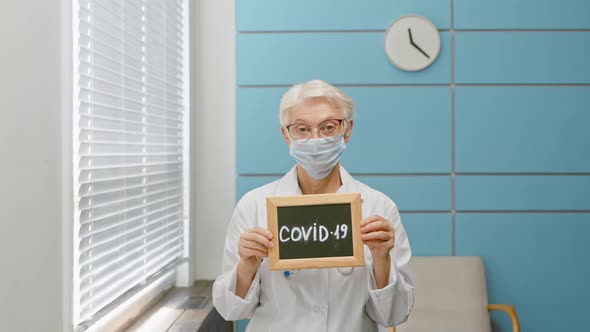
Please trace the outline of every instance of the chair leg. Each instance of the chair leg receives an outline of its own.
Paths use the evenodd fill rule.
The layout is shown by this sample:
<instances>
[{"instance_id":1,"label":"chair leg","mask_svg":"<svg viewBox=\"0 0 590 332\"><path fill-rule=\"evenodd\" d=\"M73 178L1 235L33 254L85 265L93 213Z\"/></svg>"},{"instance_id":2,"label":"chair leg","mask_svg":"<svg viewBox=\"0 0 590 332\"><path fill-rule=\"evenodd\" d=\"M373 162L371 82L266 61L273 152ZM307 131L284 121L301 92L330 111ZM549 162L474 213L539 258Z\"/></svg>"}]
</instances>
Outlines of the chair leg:
<instances>
[{"instance_id":1,"label":"chair leg","mask_svg":"<svg viewBox=\"0 0 590 332\"><path fill-rule=\"evenodd\" d=\"M520 327L518 318L516 312L514 308L514 305L508 304L489 304L488 307L488 311L492 311L497 310L506 312L510 317L512 321L513 331L514 332L520 332Z\"/></svg>"}]
</instances>

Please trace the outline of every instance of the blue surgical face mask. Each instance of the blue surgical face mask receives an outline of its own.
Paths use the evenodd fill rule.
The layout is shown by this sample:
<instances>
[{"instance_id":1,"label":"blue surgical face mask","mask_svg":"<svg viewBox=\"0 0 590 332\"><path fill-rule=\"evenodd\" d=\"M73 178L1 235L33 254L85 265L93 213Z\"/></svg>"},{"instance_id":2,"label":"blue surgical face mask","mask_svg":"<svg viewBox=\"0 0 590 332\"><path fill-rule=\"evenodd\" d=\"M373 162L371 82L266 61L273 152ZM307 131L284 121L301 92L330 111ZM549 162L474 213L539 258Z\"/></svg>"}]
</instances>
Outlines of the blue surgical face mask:
<instances>
[{"instance_id":1,"label":"blue surgical face mask","mask_svg":"<svg viewBox=\"0 0 590 332\"><path fill-rule=\"evenodd\" d=\"M332 138L312 138L305 141L291 139L290 149L290 153L309 175L316 180L324 179L339 161L342 153L346 147L342 133Z\"/></svg>"}]
</instances>

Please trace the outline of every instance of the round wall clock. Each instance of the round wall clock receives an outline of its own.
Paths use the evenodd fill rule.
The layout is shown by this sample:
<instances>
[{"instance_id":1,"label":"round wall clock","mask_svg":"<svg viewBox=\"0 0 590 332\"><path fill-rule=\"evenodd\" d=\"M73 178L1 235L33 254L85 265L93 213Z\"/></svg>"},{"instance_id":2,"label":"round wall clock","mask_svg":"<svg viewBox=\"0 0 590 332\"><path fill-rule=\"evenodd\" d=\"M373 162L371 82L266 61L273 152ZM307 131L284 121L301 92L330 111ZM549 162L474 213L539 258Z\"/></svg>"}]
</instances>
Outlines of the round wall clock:
<instances>
[{"instance_id":1,"label":"round wall clock","mask_svg":"<svg viewBox=\"0 0 590 332\"><path fill-rule=\"evenodd\" d=\"M385 34L385 51L390 61L398 68L407 71L418 71L427 67L433 63L439 54L440 48L440 35L435 25L429 20L421 16L413 15L399 17L390 25Z\"/></svg>"}]
</instances>

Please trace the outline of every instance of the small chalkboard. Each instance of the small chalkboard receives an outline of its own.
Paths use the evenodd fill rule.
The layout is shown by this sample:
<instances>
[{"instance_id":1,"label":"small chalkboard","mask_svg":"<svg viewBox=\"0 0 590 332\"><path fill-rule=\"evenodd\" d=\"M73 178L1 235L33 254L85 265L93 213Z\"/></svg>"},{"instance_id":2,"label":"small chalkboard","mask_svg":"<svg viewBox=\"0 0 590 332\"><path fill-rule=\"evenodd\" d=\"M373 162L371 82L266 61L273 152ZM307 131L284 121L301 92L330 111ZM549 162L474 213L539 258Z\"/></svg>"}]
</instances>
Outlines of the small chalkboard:
<instances>
[{"instance_id":1,"label":"small chalkboard","mask_svg":"<svg viewBox=\"0 0 590 332\"><path fill-rule=\"evenodd\" d=\"M273 235L272 241L274 245L269 251L269 269L275 270L317 268L330 267L360 266L365 265L364 260L363 246L360 229L360 223L362 218L360 193L347 193L345 194L332 194L267 197L267 216L268 228Z\"/></svg>"}]
</instances>

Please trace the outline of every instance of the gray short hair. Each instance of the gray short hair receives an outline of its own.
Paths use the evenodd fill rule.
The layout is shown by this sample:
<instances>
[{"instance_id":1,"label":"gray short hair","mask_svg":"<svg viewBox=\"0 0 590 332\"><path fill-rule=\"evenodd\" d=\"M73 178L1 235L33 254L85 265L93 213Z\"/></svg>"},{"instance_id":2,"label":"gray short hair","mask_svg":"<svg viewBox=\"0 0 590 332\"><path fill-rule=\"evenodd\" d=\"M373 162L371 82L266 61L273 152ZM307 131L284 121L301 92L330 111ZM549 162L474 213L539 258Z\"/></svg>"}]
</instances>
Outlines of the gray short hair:
<instances>
[{"instance_id":1,"label":"gray short hair","mask_svg":"<svg viewBox=\"0 0 590 332\"><path fill-rule=\"evenodd\" d=\"M344 94L341 90L330 84L321 80L313 80L292 86L282 97L280 103L280 108L279 117L281 125L285 126L288 119L287 112L293 108L303 103L308 99L313 98L324 98L330 103L342 112L343 117L347 122L353 119L354 111L354 104L352 98Z\"/></svg>"}]
</instances>

